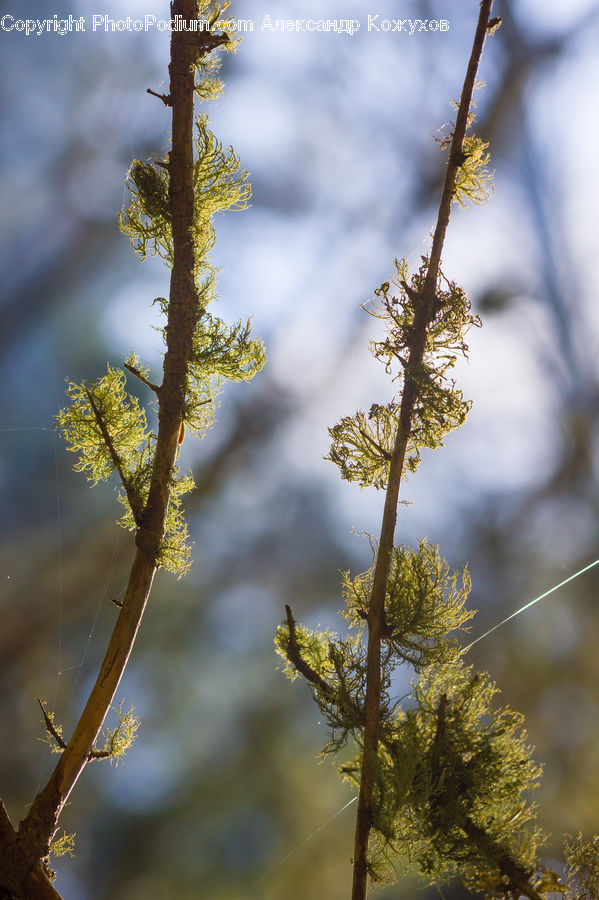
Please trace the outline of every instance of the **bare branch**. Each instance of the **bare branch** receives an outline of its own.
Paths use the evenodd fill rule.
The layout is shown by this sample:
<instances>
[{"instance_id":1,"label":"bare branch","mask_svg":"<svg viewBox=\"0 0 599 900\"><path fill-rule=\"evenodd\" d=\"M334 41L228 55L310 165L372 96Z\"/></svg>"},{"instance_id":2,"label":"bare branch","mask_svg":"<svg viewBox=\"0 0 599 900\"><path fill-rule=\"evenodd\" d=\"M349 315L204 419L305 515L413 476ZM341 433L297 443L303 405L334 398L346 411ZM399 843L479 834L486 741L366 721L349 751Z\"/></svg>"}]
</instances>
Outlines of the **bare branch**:
<instances>
[{"instance_id":1,"label":"bare branch","mask_svg":"<svg viewBox=\"0 0 599 900\"><path fill-rule=\"evenodd\" d=\"M165 106L170 107L172 106L172 100L170 95L160 94L149 88L147 88L147 93L159 99L163 102Z\"/></svg>"},{"instance_id":2,"label":"bare branch","mask_svg":"<svg viewBox=\"0 0 599 900\"><path fill-rule=\"evenodd\" d=\"M159 397L160 395L161 387L151 382L143 375L139 369L125 361L124 368L136 377L149 388Z\"/></svg>"}]
</instances>

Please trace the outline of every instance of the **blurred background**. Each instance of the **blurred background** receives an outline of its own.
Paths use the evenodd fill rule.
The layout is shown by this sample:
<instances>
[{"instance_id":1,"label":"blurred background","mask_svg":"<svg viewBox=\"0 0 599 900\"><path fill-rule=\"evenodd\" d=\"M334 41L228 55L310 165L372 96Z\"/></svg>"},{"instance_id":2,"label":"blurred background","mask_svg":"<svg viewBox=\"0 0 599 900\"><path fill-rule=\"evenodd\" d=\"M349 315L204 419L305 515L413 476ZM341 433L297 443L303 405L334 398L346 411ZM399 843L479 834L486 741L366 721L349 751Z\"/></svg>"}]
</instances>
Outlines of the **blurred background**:
<instances>
[{"instance_id":1,"label":"blurred background","mask_svg":"<svg viewBox=\"0 0 599 900\"><path fill-rule=\"evenodd\" d=\"M288 602L304 624L340 628L339 570L363 571L370 563L368 541L356 532L378 532L383 496L343 483L329 462L327 428L348 413L389 399L390 383L366 350L378 324L360 308L404 255L417 267L433 226L445 161L434 139L448 133L472 41L478 4L409 0L366 8L355 0L254 3L232 10L256 23L236 56L225 59L226 96L209 110L216 135L238 151L255 188L250 211L219 217L214 261L222 268L217 314L229 321L253 314L255 333L266 341L270 362L252 384L225 388L215 427L202 442L186 441L181 461L192 468L198 488L187 502L195 565L182 582L159 572L131 663L117 696L143 719L139 737L121 765L93 764L83 774L60 824L77 835L76 856L56 863L64 900L182 898L348 898L355 806L335 815L352 797L330 761L317 760L327 737L305 685L284 679L271 641ZM167 33L83 34L31 36L0 31L2 100L2 199L0 367L1 612L0 645L0 793L14 822L21 818L55 761L46 748L36 696L46 701L68 736L98 669L132 559L132 537L112 524L120 513L113 484L90 489L54 431L53 417L64 400L64 379L94 378L135 350L159 377L161 347L153 298L168 294L168 272L155 258L140 264L116 225L129 161L166 150L169 112L145 90L167 91ZM477 95L478 130L491 144L496 191L486 206L455 212L444 255L444 272L467 290L485 325L470 334L471 359L456 376L474 405L467 423L405 483L397 540L412 544L426 534L457 569L468 562L473 576L474 636L598 556L599 314L595 294L599 262L597 141L598 23L596 0L496 0L503 26L486 47L480 76L487 84ZM546 859L559 858L562 832L599 831L598 569L594 569L473 647L470 659L498 680L504 700L522 711L546 775L538 795L540 821L552 834ZM158 0L47 5L24 0L4 11L17 17L170 14ZM358 34L260 32L264 15L283 18L358 18L363 26ZM367 17L448 19L448 32L367 33ZM400 900L421 890L404 882L376 895ZM457 885L443 890L453 900L468 896Z\"/></svg>"}]
</instances>

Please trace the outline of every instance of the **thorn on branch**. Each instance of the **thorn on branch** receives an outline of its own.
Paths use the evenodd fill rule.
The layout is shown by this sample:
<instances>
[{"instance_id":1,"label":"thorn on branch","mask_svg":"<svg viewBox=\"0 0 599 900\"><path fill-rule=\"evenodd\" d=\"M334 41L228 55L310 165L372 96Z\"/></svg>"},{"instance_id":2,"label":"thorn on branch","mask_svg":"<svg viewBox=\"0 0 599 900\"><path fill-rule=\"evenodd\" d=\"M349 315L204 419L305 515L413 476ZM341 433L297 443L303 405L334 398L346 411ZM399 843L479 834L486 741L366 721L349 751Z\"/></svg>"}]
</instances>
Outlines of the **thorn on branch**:
<instances>
[{"instance_id":1,"label":"thorn on branch","mask_svg":"<svg viewBox=\"0 0 599 900\"><path fill-rule=\"evenodd\" d=\"M67 745L59 732L54 725L50 716L46 711L44 706L41 700L38 697L37 700L43 715L46 729L59 746L61 750L65 750Z\"/></svg>"},{"instance_id":2,"label":"thorn on branch","mask_svg":"<svg viewBox=\"0 0 599 900\"><path fill-rule=\"evenodd\" d=\"M115 598L110 598L112 603L116 605L118 607L122 609L123 605L123 602Z\"/></svg>"},{"instance_id":3,"label":"thorn on branch","mask_svg":"<svg viewBox=\"0 0 599 900\"><path fill-rule=\"evenodd\" d=\"M170 95L160 94L149 88L148 87L147 93L159 99L163 102L165 106L170 107L172 106L172 99Z\"/></svg>"},{"instance_id":4,"label":"thorn on branch","mask_svg":"<svg viewBox=\"0 0 599 900\"><path fill-rule=\"evenodd\" d=\"M168 171L170 168L170 164L168 161L154 160L154 165L155 165L164 169Z\"/></svg>"},{"instance_id":5,"label":"thorn on branch","mask_svg":"<svg viewBox=\"0 0 599 900\"><path fill-rule=\"evenodd\" d=\"M160 397L161 387L151 382L134 366L126 362L124 364L124 368L136 377L149 388Z\"/></svg>"}]
</instances>

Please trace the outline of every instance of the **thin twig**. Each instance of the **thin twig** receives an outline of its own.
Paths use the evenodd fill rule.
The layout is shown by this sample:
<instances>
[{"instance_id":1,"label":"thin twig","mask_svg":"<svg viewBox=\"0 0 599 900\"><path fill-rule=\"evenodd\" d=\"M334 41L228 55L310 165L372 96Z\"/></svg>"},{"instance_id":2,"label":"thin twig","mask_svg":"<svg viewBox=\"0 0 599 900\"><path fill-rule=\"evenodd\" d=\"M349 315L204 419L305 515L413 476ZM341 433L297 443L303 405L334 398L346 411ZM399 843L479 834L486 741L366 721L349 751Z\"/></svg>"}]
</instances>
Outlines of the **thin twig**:
<instances>
[{"instance_id":1,"label":"thin twig","mask_svg":"<svg viewBox=\"0 0 599 900\"><path fill-rule=\"evenodd\" d=\"M91 407L102 434L104 440L108 449L113 463L118 473L124 488L136 525L139 527L141 523L141 512L139 499L131 488L128 479L126 478L122 462L107 427L90 390L86 388L85 391Z\"/></svg>"},{"instance_id":2,"label":"thin twig","mask_svg":"<svg viewBox=\"0 0 599 900\"><path fill-rule=\"evenodd\" d=\"M489 858L496 859L499 870L510 882L519 893L523 894L531 900L543 900L530 882L531 873L525 871L503 847L483 828L474 823L466 811L462 809L456 823L474 844L484 849ZM443 693L440 697L437 712L437 721L435 735L433 742L431 759L433 767L433 776L439 776L440 785L447 784L442 776L443 766L444 745L446 738L446 719L448 704L447 694ZM435 807L441 809L446 801L447 785L443 792L433 799ZM380 740L392 754L394 750L393 743L388 741L383 733Z\"/></svg>"},{"instance_id":3,"label":"thin twig","mask_svg":"<svg viewBox=\"0 0 599 900\"><path fill-rule=\"evenodd\" d=\"M143 375L139 369L125 361L124 368L136 377L149 388L158 396L160 396L161 387L151 382Z\"/></svg>"},{"instance_id":4,"label":"thin twig","mask_svg":"<svg viewBox=\"0 0 599 900\"><path fill-rule=\"evenodd\" d=\"M297 639L296 623L293 616L291 606L285 605L289 634L289 642L287 654L289 659L300 673L309 681L316 686L326 694L330 694L334 693L333 688L302 658Z\"/></svg>"},{"instance_id":5,"label":"thin twig","mask_svg":"<svg viewBox=\"0 0 599 900\"><path fill-rule=\"evenodd\" d=\"M500 871L508 880L518 894L522 894L531 900L544 900L530 882L531 873L526 872L514 860L511 855L503 850L486 831L475 824L465 813L460 826L472 841L487 848L490 856L497 856L497 865Z\"/></svg>"},{"instance_id":6,"label":"thin twig","mask_svg":"<svg viewBox=\"0 0 599 900\"><path fill-rule=\"evenodd\" d=\"M61 749L62 750L66 749L66 743L59 732L54 725L41 700L38 697L37 700L43 715L46 728L49 733Z\"/></svg>"},{"instance_id":7,"label":"thin twig","mask_svg":"<svg viewBox=\"0 0 599 900\"><path fill-rule=\"evenodd\" d=\"M385 460L390 461L392 456L387 450L386 450L364 430L360 428L359 430L362 436L372 444L379 452Z\"/></svg>"},{"instance_id":8,"label":"thin twig","mask_svg":"<svg viewBox=\"0 0 599 900\"><path fill-rule=\"evenodd\" d=\"M151 89L147 87L147 93L159 99L163 102L165 106L169 107L172 106L172 100L170 95L162 94L158 93Z\"/></svg>"}]
</instances>

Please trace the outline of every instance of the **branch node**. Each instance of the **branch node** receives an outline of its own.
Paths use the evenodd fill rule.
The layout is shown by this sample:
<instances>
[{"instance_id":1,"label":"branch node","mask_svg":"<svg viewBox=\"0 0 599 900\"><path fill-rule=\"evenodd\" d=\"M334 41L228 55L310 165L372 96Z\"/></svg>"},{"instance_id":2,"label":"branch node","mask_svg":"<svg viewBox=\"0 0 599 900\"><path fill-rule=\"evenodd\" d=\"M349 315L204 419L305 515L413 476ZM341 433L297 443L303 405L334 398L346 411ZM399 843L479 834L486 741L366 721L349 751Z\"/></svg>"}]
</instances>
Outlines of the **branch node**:
<instances>
[{"instance_id":1,"label":"branch node","mask_svg":"<svg viewBox=\"0 0 599 900\"><path fill-rule=\"evenodd\" d=\"M148 88L147 93L159 99L163 102L165 106L170 107L172 106L172 99L170 95L161 94L156 92L150 88Z\"/></svg>"},{"instance_id":2,"label":"branch node","mask_svg":"<svg viewBox=\"0 0 599 900\"><path fill-rule=\"evenodd\" d=\"M191 36L191 42L197 51L198 59L220 46L224 45L230 41L230 37L226 32L216 33L202 31Z\"/></svg>"},{"instance_id":3,"label":"branch node","mask_svg":"<svg viewBox=\"0 0 599 900\"><path fill-rule=\"evenodd\" d=\"M401 280L400 284L407 294L410 300L417 302L422 300L422 293L415 291L405 280Z\"/></svg>"},{"instance_id":4,"label":"branch node","mask_svg":"<svg viewBox=\"0 0 599 900\"><path fill-rule=\"evenodd\" d=\"M87 757L87 761L89 762L100 759L104 759L110 757L111 755L110 751L91 750Z\"/></svg>"}]
</instances>

